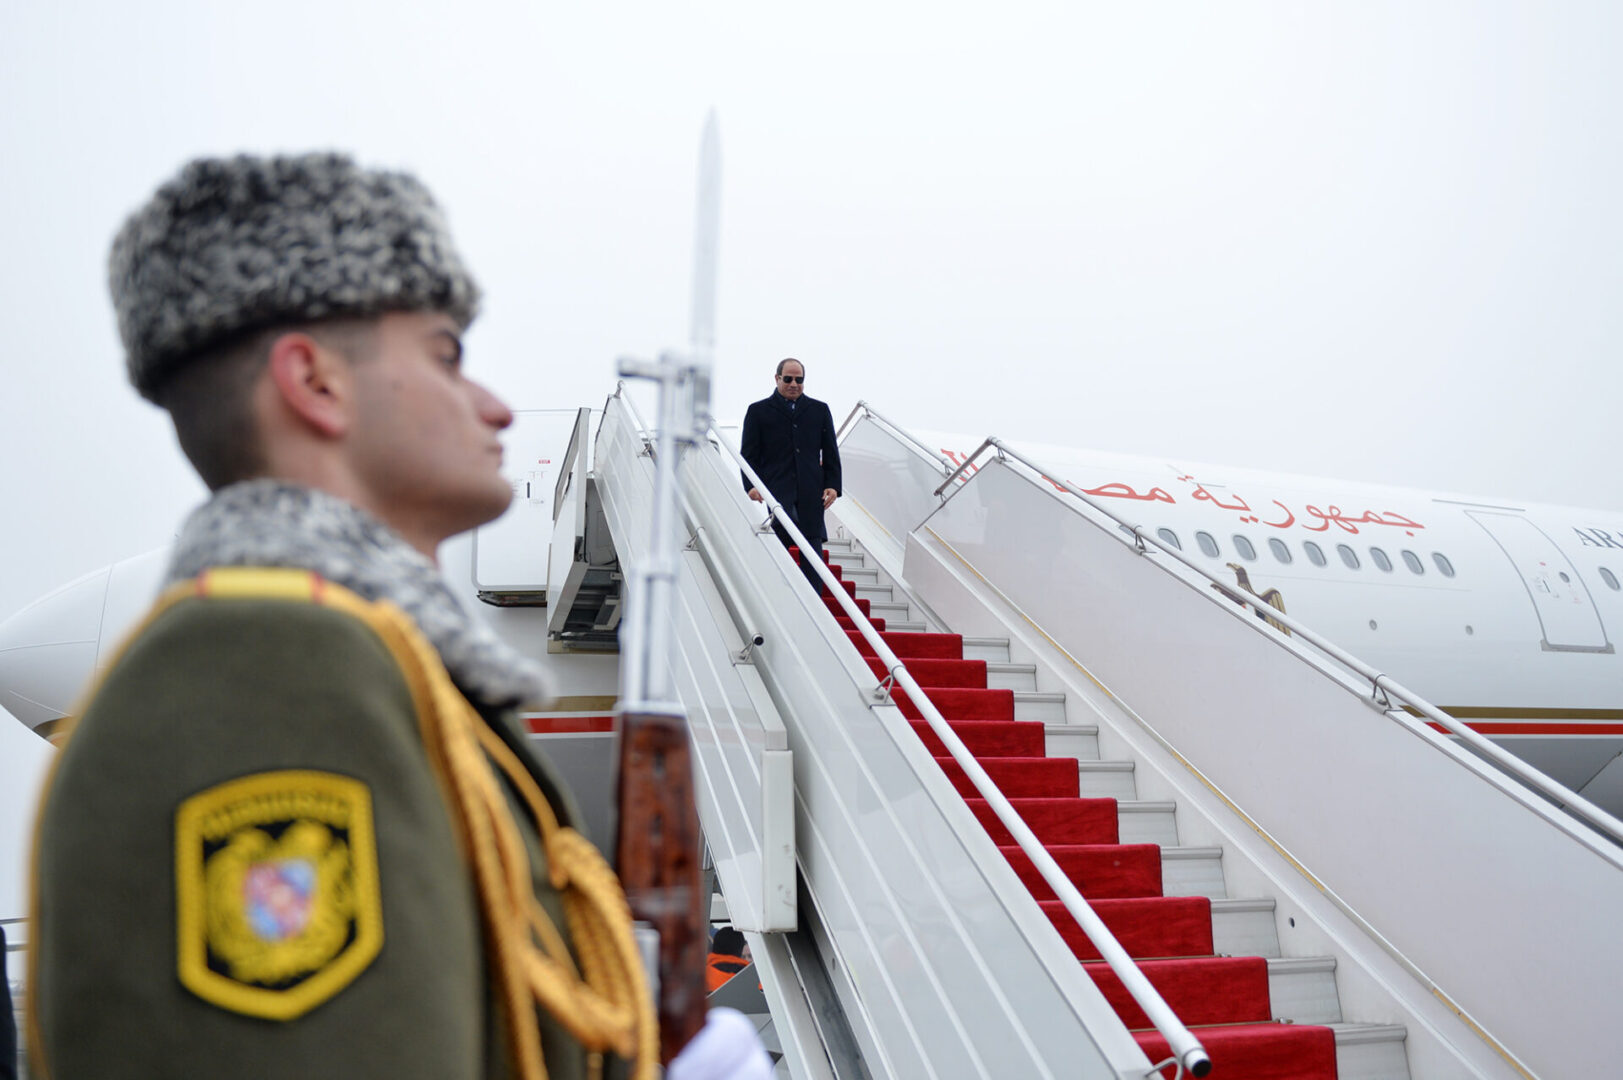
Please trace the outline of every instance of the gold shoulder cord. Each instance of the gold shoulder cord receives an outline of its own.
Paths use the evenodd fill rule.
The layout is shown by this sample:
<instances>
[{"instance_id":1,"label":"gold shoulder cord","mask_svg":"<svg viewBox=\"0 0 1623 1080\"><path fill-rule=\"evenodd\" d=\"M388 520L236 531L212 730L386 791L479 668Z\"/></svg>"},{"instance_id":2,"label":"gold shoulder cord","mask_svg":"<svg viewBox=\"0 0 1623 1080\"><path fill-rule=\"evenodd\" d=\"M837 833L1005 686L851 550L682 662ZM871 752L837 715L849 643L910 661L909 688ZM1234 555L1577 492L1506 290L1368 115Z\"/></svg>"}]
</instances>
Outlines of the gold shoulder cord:
<instances>
[{"instance_id":1,"label":"gold shoulder cord","mask_svg":"<svg viewBox=\"0 0 1623 1080\"><path fill-rule=\"evenodd\" d=\"M561 825L530 773L456 689L437 654L405 613L388 602L373 604L308 572L295 570L234 568L214 570L168 589L120 648L119 655L165 610L190 597L271 598L321 604L352 615L376 631L400 665L411 692L429 757L440 777L472 865L485 924L486 949L498 983L497 998L507 1018L511 1056L524 1080L547 1080L535 1009L546 1009L590 1052L610 1051L633 1062L632 1080L654 1080L658 1072L658 1028L640 956L632 935L629 908L617 878L600 853L574 829ZM553 887L560 892L570 931L582 961L578 969L561 934L535 897L528 852L489 762L494 759L522 795L540 832ZM38 1007L29 1000L29 1032L37 1062L43 1065L43 1041L35 1023ZM81 715L101 681L99 677L73 716ZM34 990L34 950L30 950L29 992ZM38 917L36 873L33 915Z\"/></svg>"},{"instance_id":2,"label":"gold shoulder cord","mask_svg":"<svg viewBox=\"0 0 1623 1080\"><path fill-rule=\"evenodd\" d=\"M376 630L401 664L419 714L425 745L442 779L465 840L486 922L487 948L507 1017L513 1057L521 1076L534 1080L547 1078L535 1009L546 1009L589 1051L610 1051L633 1062L633 1080L654 1080L658 1059L658 1028L640 957L632 935L630 910L616 876L596 848L575 830L561 825L530 772L455 688L437 654L403 612L387 602L370 605L345 590L326 585L317 602L356 614ZM552 886L560 892L570 933L581 959L578 969L559 930L534 896L531 867L525 846L490 763L494 759L524 799L541 835Z\"/></svg>"}]
</instances>

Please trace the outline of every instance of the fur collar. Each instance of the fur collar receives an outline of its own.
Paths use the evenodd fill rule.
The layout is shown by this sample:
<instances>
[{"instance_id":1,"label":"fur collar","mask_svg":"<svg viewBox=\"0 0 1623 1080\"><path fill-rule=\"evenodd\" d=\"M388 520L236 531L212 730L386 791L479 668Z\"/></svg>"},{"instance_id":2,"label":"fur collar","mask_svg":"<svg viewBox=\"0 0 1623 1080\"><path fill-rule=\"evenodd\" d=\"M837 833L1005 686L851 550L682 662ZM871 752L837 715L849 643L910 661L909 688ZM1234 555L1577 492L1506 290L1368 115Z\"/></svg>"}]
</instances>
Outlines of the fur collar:
<instances>
[{"instance_id":1,"label":"fur collar","mask_svg":"<svg viewBox=\"0 0 1623 1080\"><path fill-rule=\"evenodd\" d=\"M436 566L385 524L346 500L321 491L274 480L252 480L224 487L187 519L175 546L165 581L172 583L193 577L214 566L290 567L312 571L372 601L389 600L406 612L433 645L459 688L476 704L498 708L545 701L552 695L541 666L513 651L488 625L463 609Z\"/></svg>"}]
</instances>

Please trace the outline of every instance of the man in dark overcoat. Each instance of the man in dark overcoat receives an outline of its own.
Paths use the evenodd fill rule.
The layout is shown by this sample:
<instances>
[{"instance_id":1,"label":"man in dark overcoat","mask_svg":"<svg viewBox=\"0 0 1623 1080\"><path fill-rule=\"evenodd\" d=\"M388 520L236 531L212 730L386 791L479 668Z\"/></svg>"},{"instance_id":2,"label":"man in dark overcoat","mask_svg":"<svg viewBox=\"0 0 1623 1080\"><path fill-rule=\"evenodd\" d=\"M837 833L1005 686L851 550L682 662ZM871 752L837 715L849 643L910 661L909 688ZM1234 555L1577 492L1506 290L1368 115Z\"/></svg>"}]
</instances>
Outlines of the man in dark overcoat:
<instances>
[{"instance_id":1,"label":"man in dark overcoat","mask_svg":"<svg viewBox=\"0 0 1623 1080\"><path fill-rule=\"evenodd\" d=\"M827 539L824 513L841 493L841 465L832 414L827 404L804 394L805 368L797 359L788 358L777 364L775 392L748 407L743 426L740 453L817 551L803 554L802 567L815 589L822 585L806 556L821 557L822 545ZM745 475L744 484L750 498L761 502L762 495ZM786 545L794 546L786 531L774 523L774 529Z\"/></svg>"}]
</instances>

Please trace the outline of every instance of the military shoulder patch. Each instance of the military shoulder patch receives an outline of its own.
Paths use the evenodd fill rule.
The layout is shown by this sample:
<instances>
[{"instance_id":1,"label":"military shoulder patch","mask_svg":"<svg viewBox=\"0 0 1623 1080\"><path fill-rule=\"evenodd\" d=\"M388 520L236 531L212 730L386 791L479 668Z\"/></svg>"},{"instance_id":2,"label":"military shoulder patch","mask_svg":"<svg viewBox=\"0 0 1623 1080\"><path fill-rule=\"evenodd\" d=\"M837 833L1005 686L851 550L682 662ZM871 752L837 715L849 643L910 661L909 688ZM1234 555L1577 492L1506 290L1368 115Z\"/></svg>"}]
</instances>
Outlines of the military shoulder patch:
<instances>
[{"instance_id":1,"label":"military shoulder patch","mask_svg":"<svg viewBox=\"0 0 1623 1080\"><path fill-rule=\"evenodd\" d=\"M194 995L230 1011L273 1020L293 1020L332 998L368 966L381 949L384 934L370 794L362 782L332 773L290 770L257 774L222 784L188 798L177 810L175 832L179 979Z\"/></svg>"}]
</instances>

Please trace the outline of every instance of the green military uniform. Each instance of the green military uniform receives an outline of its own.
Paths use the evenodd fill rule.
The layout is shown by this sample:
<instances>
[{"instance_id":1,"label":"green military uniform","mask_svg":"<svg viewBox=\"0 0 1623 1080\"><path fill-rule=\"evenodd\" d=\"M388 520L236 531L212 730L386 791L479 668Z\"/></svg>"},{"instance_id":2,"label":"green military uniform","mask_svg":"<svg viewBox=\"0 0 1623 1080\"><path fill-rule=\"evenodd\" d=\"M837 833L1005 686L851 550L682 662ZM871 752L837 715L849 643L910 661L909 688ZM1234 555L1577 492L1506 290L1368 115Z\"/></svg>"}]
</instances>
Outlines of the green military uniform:
<instances>
[{"instance_id":1,"label":"green military uniform","mask_svg":"<svg viewBox=\"0 0 1623 1080\"><path fill-rule=\"evenodd\" d=\"M652 1078L659 1039L622 891L599 854L575 832L563 785L530 753L507 711L546 692L542 672L459 606L431 556L440 541L501 513L507 488L493 450L512 413L460 371L461 338L481 299L429 191L411 175L362 168L344 154L197 159L161 187L120 228L109 255L109 284L131 384L173 416L180 444L214 494L184 525L171 556L168 592L109 669L63 751L45 800L37 838L30 1021L36 1072L62 1080L78 1077L582 1077L608 1052Z\"/></svg>"},{"instance_id":2,"label":"green military uniform","mask_svg":"<svg viewBox=\"0 0 1623 1080\"><path fill-rule=\"evenodd\" d=\"M470 866L480 857L432 726L433 693L451 685L425 641L403 646L410 620L298 571L222 571L171 591L112 666L64 748L44 803L37 854L33 1005L39 1071L52 1076L419 1077L496 1077L516 1074L480 885ZM486 750L479 763L498 783L527 855L534 898L567 937L569 925L533 810ZM524 767L564 825L573 817L563 786L527 748L511 718L487 713L477 719ZM537 1016L546 1074L559 1079L587 1075L589 1053L559 1019L525 999Z\"/></svg>"}]
</instances>

